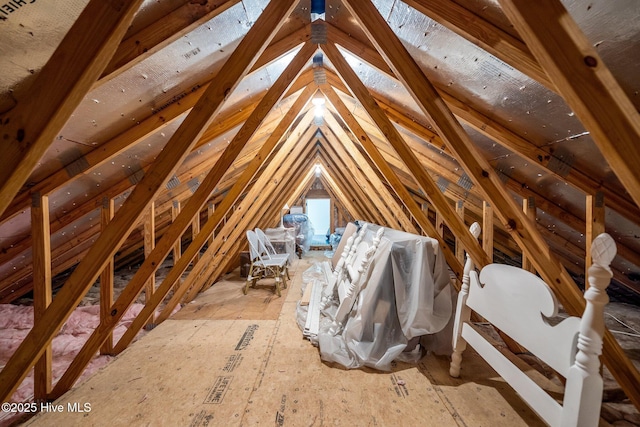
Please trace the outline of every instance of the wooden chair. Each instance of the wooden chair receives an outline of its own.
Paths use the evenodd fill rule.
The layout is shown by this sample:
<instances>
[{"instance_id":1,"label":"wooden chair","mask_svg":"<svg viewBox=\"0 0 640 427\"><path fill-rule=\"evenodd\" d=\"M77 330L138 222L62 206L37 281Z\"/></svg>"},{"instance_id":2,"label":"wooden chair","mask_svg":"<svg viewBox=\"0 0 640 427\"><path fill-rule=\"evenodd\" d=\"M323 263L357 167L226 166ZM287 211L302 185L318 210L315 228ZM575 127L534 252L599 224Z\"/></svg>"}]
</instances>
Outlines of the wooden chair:
<instances>
[{"instance_id":1,"label":"wooden chair","mask_svg":"<svg viewBox=\"0 0 640 427\"><path fill-rule=\"evenodd\" d=\"M259 248L259 241L255 232L249 229L246 233L249 246L251 261L250 269L248 275L246 284L243 290L246 296L249 286L255 287L256 282L261 279L271 277L275 279L275 291L278 296L281 296L281 284L286 289L287 260L283 258L278 259L274 258L264 258Z\"/></svg>"},{"instance_id":2,"label":"wooden chair","mask_svg":"<svg viewBox=\"0 0 640 427\"><path fill-rule=\"evenodd\" d=\"M263 230L259 228L255 228L255 233L258 239L259 245L259 249L261 256L265 259L283 259L286 261L285 266L287 278L290 279L288 268L290 261L290 255L287 253L277 253L270 240L266 235Z\"/></svg>"},{"instance_id":3,"label":"wooden chair","mask_svg":"<svg viewBox=\"0 0 640 427\"><path fill-rule=\"evenodd\" d=\"M491 264L483 268L479 275L474 268L473 261L467 256L464 272L462 289L459 294L455 321L453 342L454 348L450 369L450 376L458 377L460 373L462 354L468 342L517 392L534 411L551 426L568 426L594 427L598 425L603 389L599 357L601 353L604 328L603 307L609 301L605 290L612 276L609 266L616 253L615 241L607 234L601 234L593 241L593 264L589 269L589 287L585 293L586 307L582 317L569 317L553 327L544 319L557 315L558 304L554 294L547 284L534 274L522 269L505 265ZM566 378L564 398L562 404L555 400L486 340L470 323L470 310L475 311ZM477 238L480 227L474 224L472 232Z\"/></svg>"}]
</instances>

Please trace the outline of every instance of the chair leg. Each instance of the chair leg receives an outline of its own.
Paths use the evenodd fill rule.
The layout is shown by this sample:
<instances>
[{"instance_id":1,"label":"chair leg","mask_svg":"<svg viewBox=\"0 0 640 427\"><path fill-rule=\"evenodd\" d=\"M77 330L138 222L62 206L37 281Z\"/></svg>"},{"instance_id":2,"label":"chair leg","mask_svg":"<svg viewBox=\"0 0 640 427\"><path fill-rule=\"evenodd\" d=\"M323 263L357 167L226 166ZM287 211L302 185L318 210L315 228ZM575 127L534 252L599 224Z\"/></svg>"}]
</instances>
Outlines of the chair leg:
<instances>
[{"instance_id":1,"label":"chair leg","mask_svg":"<svg viewBox=\"0 0 640 427\"><path fill-rule=\"evenodd\" d=\"M275 290L278 297L281 297L280 278L280 276L278 275L276 275L275 282Z\"/></svg>"},{"instance_id":2,"label":"chair leg","mask_svg":"<svg viewBox=\"0 0 640 427\"><path fill-rule=\"evenodd\" d=\"M254 268L253 263L250 267L250 270L247 277L246 283L243 289L244 296L245 295L246 295L248 291L249 285L251 282L255 283L255 282L252 275Z\"/></svg>"}]
</instances>

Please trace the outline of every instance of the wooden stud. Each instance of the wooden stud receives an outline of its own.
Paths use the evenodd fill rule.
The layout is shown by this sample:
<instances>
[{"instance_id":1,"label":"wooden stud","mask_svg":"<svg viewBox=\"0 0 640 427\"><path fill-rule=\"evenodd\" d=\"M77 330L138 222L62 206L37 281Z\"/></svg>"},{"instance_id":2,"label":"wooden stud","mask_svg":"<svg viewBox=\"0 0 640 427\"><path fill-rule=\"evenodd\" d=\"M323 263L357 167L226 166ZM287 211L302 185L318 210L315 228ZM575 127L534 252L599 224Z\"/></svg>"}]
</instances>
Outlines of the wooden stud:
<instances>
[{"instance_id":1,"label":"wooden stud","mask_svg":"<svg viewBox=\"0 0 640 427\"><path fill-rule=\"evenodd\" d=\"M404 46L372 4L365 0L345 0L344 4L359 23L367 35L431 121L438 134L444 139L452 152L476 184L481 188L514 239L530 258L545 282L550 285L570 315L580 315L584 309L585 303L579 290L572 278L556 258L552 257L548 245L515 203L498 176L467 135ZM640 407L640 373L632 364L610 332L606 330L604 340L604 362L635 405ZM532 10L545 12L548 1L537 4ZM531 49L545 70L549 71L535 50ZM600 97L596 96L591 101L599 101ZM637 152L638 147L634 146L631 152ZM564 57L566 53L562 52L557 56ZM630 183L637 182L636 178L632 178ZM640 120L636 120L636 126L640 126ZM632 195L634 190L626 187ZM544 18L543 22L554 22ZM528 36L522 36L528 43ZM522 9L526 9L524 1ZM635 141L639 139L636 134ZM582 79L574 79L578 82Z\"/></svg>"},{"instance_id":2,"label":"wooden stud","mask_svg":"<svg viewBox=\"0 0 640 427\"><path fill-rule=\"evenodd\" d=\"M482 231L482 245L483 249L491 261L493 263L493 251L494 229L493 214L493 210L491 206L487 201L483 201L482 210L483 210Z\"/></svg>"},{"instance_id":3,"label":"wooden stud","mask_svg":"<svg viewBox=\"0 0 640 427\"><path fill-rule=\"evenodd\" d=\"M636 203L640 206L640 180L637 173L637 166L640 162L640 148L638 144L640 137L640 114L600 57L592 42L587 39L560 1L556 0L537 1L533 7L525 0L498 0L503 10L566 101L589 132L594 141L609 164ZM640 404L640 393L637 397Z\"/></svg>"},{"instance_id":4,"label":"wooden stud","mask_svg":"<svg viewBox=\"0 0 640 427\"><path fill-rule=\"evenodd\" d=\"M174 266L178 261L182 255L182 251L181 244L182 236L179 236L175 241L172 249ZM171 215L172 221L175 222L181 210L181 203L175 199L172 203Z\"/></svg>"},{"instance_id":5,"label":"wooden stud","mask_svg":"<svg viewBox=\"0 0 640 427\"><path fill-rule=\"evenodd\" d=\"M201 225L201 220L200 211L198 211L195 215L192 221L191 227L192 231L192 235L191 240L193 241L197 235L198 234L200 233ZM194 263L195 261L196 263L199 258L199 252L194 258Z\"/></svg>"},{"instance_id":6,"label":"wooden stud","mask_svg":"<svg viewBox=\"0 0 640 427\"><path fill-rule=\"evenodd\" d=\"M31 212L33 243L33 270L34 284L33 291L34 325L42 321L43 314L52 301L51 251L49 224L49 201L48 196L43 196L36 192L33 196ZM45 401L52 388L52 349L50 343L44 350L34 367L34 397L37 402Z\"/></svg>"},{"instance_id":7,"label":"wooden stud","mask_svg":"<svg viewBox=\"0 0 640 427\"><path fill-rule=\"evenodd\" d=\"M455 242L456 258L462 263L464 263L464 248L460 239L456 237ZM456 212L464 223L465 211L465 205L464 200L458 200L456 203Z\"/></svg>"},{"instance_id":8,"label":"wooden stud","mask_svg":"<svg viewBox=\"0 0 640 427\"><path fill-rule=\"evenodd\" d=\"M588 276L588 271L593 263L592 256L592 242L598 235L605 232L605 207L604 196L602 192L597 192L593 195L589 193L586 197L586 209L585 256L585 289L589 287Z\"/></svg>"},{"instance_id":9,"label":"wooden stud","mask_svg":"<svg viewBox=\"0 0 640 427\"><path fill-rule=\"evenodd\" d=\"M151 314L178 280L195 255L210 238L222 217L226 217L226 212L233 204L253 175L257 171L264 160L310 97L312 88L301 94L276 130L272 133L272 137L265 142L265 148L257 155L220 204L215 210L210 205L212 216L186 250L182 257L176 262L154 294L153 298L143 310ZM67 371L60 380L58 384L73 384L75 380L73 376L82 371L90 359L95 347L103 339L104 331L113 329L123 314L133 301L147 277L154 272L171 247L171 236L165 231L167 244L163 244L164 237L150 256L140 267L128 285L123 291L114 305L117 312L103 327L95 330L71 364ZM189 208L193 203L199 204L198 197L207 198L215 186L218 179L215 175L208 175L192 196L193 201L187 205L181 219L177 218L176 222L188 219ZM121 351L130 341L123 337L116 346L115 352ZM175 235L181 234L181 228L189 225L177 225ZM220 170L214 166L212 170L217 170L217 174L221 176ZM144 313L140 313L134 323L141 317ZM134 324L128 329L133 330ZM65 388L61 385L60 392ZM256 114L262 114L259 110ZM162 321L158 318L156 322ZM135 336L133 332L131 339ZM235 148L234 144L229 145Z\"/></svg>"},{"instance_id":10,"label":"wooden stud","mask_svg":"<svg viewBox=\"0 0 640 427\"><path fill-rule=\"evenodd\" d=\"M213 202L209 202L207 206L207 221L210 221L213 216L214 216L215 210L215 205ZM210 235L207 244L210 247L213 242L214 237L215 239L215 231L213 231Z\"/></svg>"},{"instance_id":11,"label":"wooden stud","mask_svg":"<svg viewBox=\"0 0 640 427\"><path fill-rule=\"evenodd\" d=\"M268 4L256 22L224 64L216 78L175 132L163 150L156 158L154 163L127 199L124 204L75 270L45 313L39 326L34 327L0 372L0 399L6 400L14 391L75 307L136 224L140 216L185 158L201 134L221 108L222 104L246 74L283 24L297 4L297 0L283 0ZM75 67L60 67L65 74ZM108 3L103 7L110 9L112 4ZM78 35L77 40L87 39ZM105 3L95 0L90 3ZM57 86L48 81L48 86ZM53 140L54 135L50 135L49 141ZM97 22L104 21L102 16ZM29 114L32 118L38 114ZM16 190L11 195L6 194L10 199ZM89 32L94 33L94 28Z\"/></svg>"},{"instance_id":12,"label":"wooden stud","mask_svg":"<svg viewBox=\"0 0 640 427\"><path fill-rule=\"evenodd\" d=\"M155 210L155 202L152 202L149 207L144 222L143 229L143 242L145 259L150 255L155 247L155 227L156 229L155 219L156 215ZM145 304L149 304L152 296L155 291L156 284L155 279L155 274L149 275L149 277L145 285ZM148 319L146 324L151 328L154 324L154 313ZM175 200L172 205L172 220L174 220L173 213L176 206ZM178 239L177 247L178 251L180 250L179 241ZM176 256L175 247L174 245L174 257ZM178 210L179 208L179 201L178 203ZM179 251L177 255L179 258Z\"/></svg>"},{"instance_id":13,"label":"wooden stud","mask_svg":"<svg viewBox=\"0 0 640 427\"><path fill-rule=\"evenodd\" d=\"M0 215L2 215L73 112L80 103L109 61L143 0L121 1L117 8L111 3L100 0L91 0L84 9L53 54L31 84L28 94L17 101L17 106L0 116L0 150L3 154L0 164Z\"/></svg>"},{"instance_id":14,"label":"wooden stud","mask_svg":"<svg viewBox=\"0 0 640 427\"><path fill-rule=\"evenodd\" d=\"M100 318L102 322L110 316L111 307L113 303L114 289L114 263L112 258L100 275ZM115 210L115 204L114 199L104 197L101 207L101 229L104 230L113 217ZM100 349L100 354L105 355L109 355L113 354L113 336L110 332Z\"/></svg>"}]
</instances>

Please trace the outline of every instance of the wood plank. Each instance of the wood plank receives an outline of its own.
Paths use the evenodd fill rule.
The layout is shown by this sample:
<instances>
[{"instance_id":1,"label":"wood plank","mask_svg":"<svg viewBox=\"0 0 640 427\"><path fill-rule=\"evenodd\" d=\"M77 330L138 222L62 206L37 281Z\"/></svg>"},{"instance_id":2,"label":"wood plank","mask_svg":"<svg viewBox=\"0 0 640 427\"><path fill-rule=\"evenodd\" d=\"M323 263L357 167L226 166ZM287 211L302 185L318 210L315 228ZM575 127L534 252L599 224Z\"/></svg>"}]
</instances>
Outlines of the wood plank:
<instances>
[{"instance_id":1,"label":"wood plank","mask_svg":"<svg viewBox=\"0 0 640 427\"><path fill-rule=\"evenodd\" d=\"M556 258L551 255L548 245L511 197L500 179L471 141L435 89L375 8L365 0L345 0L345 5L359 22L371 40L417 102L456 157L476 184L481 188L514 239L530 258L541 276L552 288L570 315L580 315L584 309L584 301L578 288L568 273ZM611 333L607 330L604 337L604 361L616 379L636 406L640 407L640 374L627 357ZM541 4L532 9L546 8ZM539 59L545 69L545 64ZM636 120L639 127L640 120Z\"/></svg>"},{"instance_id":2,"label":"wood plank","mask_svg":"<svg viewBox=\"0 0 640 427\"><path fill-rule=\"evenodd\" d=\"M586 213L585 250L585 290L589 287L588 276L589 267L593 264L592 255L592 242L598 235L605 232L605 204L603 192L597 192L594 195L588 194L586 198Z\"/></svg>"},{"instance_id":3,"label":"wood plank","mask_svg":"<svg viewBox=\"0 0 640 427\"><path fill-rule=\"evenodd\" d=\"M582 32L560 1L548 0L537 2L532 8L529 2L518 0L499 0L500 5L543 68L557 87L559 92L589 132L597 146L636 204L640 206L640 180L637 173L637 166L640 162L640 114L600 57L593 45ZM640 404L640 392L636 398Z\"/></svg>"},{"instance_id":4,"label":"wood plank","mask_svg":"<svg viewBox=\"0 0 640 427\"><path fill-rule=\"evenodd\" d=\"M156 225L155 220L156 216L155 207L155 202L151 202L144 220L143 231L143 246L145 259L150 255L155 247L156 237L155 233ZM145 302L147 305L151 301L151 297L155 291L156 285L155 276L153 273L148 279L145 285ZM154 315L152 314L148 319L146 324L150 327L154 324ZM176 206L174 201L171 208L172 220L174 222L174 210ZM178 252L180 248L180 239L177 240ZM176 255L175 248L174 246L174 257L180 254ZM180 205L178 200L178 210Z\"/></svg>"},{"instance_id":5,"label":"wood plank","mask_svg":"<svg viewBox=\"0 0 640 427\"><path fill-rule=\"evenodd\" d=\"M555 92L555 87L544 71L523 41L511 35L455 2L444 0L406 0L407 4L476 45Z\"/></svg>"},{"instance_id":6,"label":"wood plank","mask_svg":"<svg viewBox=\"0 0 640 427\"><path fill-rule=\"evenodd\" d=\"M277 3L269 3L257 21L224 64L216 79L210 86L170 139L165 149L159 154L150 170L132 192L107 228L96 241L86 257L71 275L57 297L44 314L40 327L34 327L0 373L0 399L6 400L18 386L36 360L78 303L137 222L141 214L155 197L161 187L171 176L190 151L194 144L215 115L220 109L224 101L247 73L297 4L297 0L285 0Z\"/></svg>"},{"instance_id":7,"label":"wood plank","mask_svg":"<svg viewBox=\"0 0 640 427\"><path fill-rule=\"evenodd\" d=\"M176 238L172 248L173 259L174 265L178 262L182 254L181 241L181 235ZM172 203L171 214L172 222L176 223L175 222L177 218L181 211L181 205L180 201L174 200ZM220 175L222 175L223 171Z\"/></svg>"},{"instance_id":8,"label":"wood plank","mask_svg":"<svg viewBox=\"0 0 640 427\"><path fill-rule=\"evenodd\" d=\"M348 370L322 363L317 349L302 339L295 321L296 303L301 293L302 272L322 257L322 253L310 253L299 261L286 298L274 298L271 289L255 289L246 296L241 291L243 283L235 272L202 294L191 304L137 342L107 367L55 403L91 402L92 410L88 413L41 413L31 421L31 426L91 424L97 427L113 425L114 418L126 424L213 425L261 425L277 416L283 425L362 425L404 425L410 424L449 426L540 426L545 425L473 350L466 353L462 380L448 376L449 358L429 355L416 364L398 363L391 372L375 372L368 369ZM219 398L213 402L207 399L220 377L230 379L228 386L217 389ZM270 305L281 304L277 313ZM131 366L140 367L133 376ZM535 370L528 368L528 375L535 375Z\"/></svg>"},{"instance_id":9,"label":"wood plank","mask_svg":"<svg viewBox=\"0 0 640 427\"><path fill-rule=\"evenodd\" d=\"M464 247L460 239L456 237L455 240L455 245L456 257L461 263L464 263ZM458 200L456 203L456 212L464 223L465 213L465 205L464 200Z\"/></svg>"},{"instance_id":10,"label":"wood plank","mask_svg":"<svg viewBox=\"0 0 640 427\"><path fill-rule=\"evenodd\" d=\"M435 183L425 171L415 154L408 145L370 94L368 90L360 80L333 43L328 43L322 47L345 82L358 100L373 120L410 171L420 188L427 196L434 206L442 215L455 235L464 240L465 246L473 259L481 262L477 265L486 265L486 256L482 251L477 241L471 234ZM443 243L442 250L450 266L458 263L456 257L447 245ZM435 234L440 234L436 229Z\"/></svg>"},{"instance_id":11,"label":"wood plank","mask_svg":"<svg viewBox=\"0 0 640 427\"><path fill-rule=\"evenodd\" d=\"M403 203L426 234L434 238L439 238L433 226L417 204L412 199L411 195L374 144L367 133L363 129L332 87L328 85L321 85L322 89L328 99L343 119L356 138L364 148L368 155ZM459 280L462 280L462 266L451 252L447 259L448 264ZM448 247L445 242L440 239L439 242L446 257Z\"/></svg>"},{"instance_id":12,"label":"wood plank","mask_svg":"<svg viewBox=\"0 0 640 427\"><path fill-rule=\"evenodd\" d=\"M493 262L494 233L493 210L490 203L486 201L483 201L482 210L483 214L482 219L482 247L485 252L489 258L490 262Z\"/></svg>"},{"instance_id":13,"label":"wood plank","mask_svg":"<svg viewBox=\"0 0 640 427\"><path fill-rule=\"evenodd\" d=\"M192 229L192 233L191 240L193 241L197 235L198 234L200 233L201 227L201 218L200 211L198 211L195 215L192 221L191 227ZM194 258L194 259L196 263L199 258L199 252Z\"/></svg>"},{"instance_id":14,"label":"wood plank","mask_svg":"<svg viewBox=\"0 0 640 427\"><path fill-rule=\"evenodd\" d=\"M40 322L47 307L51 304L52 296L51 251L51 246L49 226L50 219L49 214L49 197L34 193L31 209L31 215L33 242L33 275L34 279L33 296L34 324ZM34 399L40 402L45 400L52 387L52 347L49 343L34 366Z\"/></svg>"},{"instance_id":15,"label":"wood plank","mask_svg":"<svg viewBox=\"0 0 640 427\"><path fill-rule=\"evenodd\" d=\"M110 316L111 307L113 303L114 287L114 263L112 259L105 267L100 276L100 318L102 322ZM113 198L104 198L102 204L100 213L101 223L101 229L104 230L113 217L115 210L115 203ZM113 354L113 336L111 332L107 336L104 343L100 348L100 354L107 355Z\"/></svg>"},{"instance_id":16,"label":"wood plank","mask_svg":"<svg viewBox=\"0 0 640 427\"><path fill-rule=\"evenodd\" d=\"M282 96L313 53L314 47L307 45L296 56L264 97L221 156L177 217L131 280L114 305L116 313L112 313L110 321L99 326L89 339L58 383L54 392L60 392L70 387L89 361L95 349L104 338L105 332L114 328L120 318L135 298L141 287L155 271L189 225L193 217L204 205L224 174L259 126L264 118ZM146 303L145 307L133 323L145 320L145 316L151 316L158 305L164 298L175 282L174 296L178 293L177 280L200 249L210 232L208 222L200 240L198 235L192 242L184 255L174 260L174 267L171 271L181 271L175 279L169 279L170 272L161 285ZM133 339L136 333L130 333L116 345L114 351L118 353ZM258 157L256 162L262 161L262 157ZM129 327L131 331L136 327ZM159 317L156 321L162 321Z\"/></svg>"},{"instance_id":17,"label":"wood plank","mask_svg":"<svg viewBox=\"0 0 640 427\"><path fill-rule=\"evenodd\" d=\"M2 215L73 112L80 103L107 64L143 0L124 0L117 5L99 0L91 0L84 9L53 54L38 74L24 98L18 100L16 106L0 117L0 131L3 135L0 144L0 148L3 154L0 166L0 215Z\"/></svg>"},{"instance_id":18,"label":"wood plank","mask_svg":"<svg viewBox=\"0 0 640 427\"><path fill-rule=\"evenodd\" d=\"M98 85L103 84L124 72L201 25L219 15L239 2L239 0L207 0L203 2L187 2L163 17L156 20L148 26L133 34L128 36L121 42L101 76Z\"/></svg>"}]
</instances>

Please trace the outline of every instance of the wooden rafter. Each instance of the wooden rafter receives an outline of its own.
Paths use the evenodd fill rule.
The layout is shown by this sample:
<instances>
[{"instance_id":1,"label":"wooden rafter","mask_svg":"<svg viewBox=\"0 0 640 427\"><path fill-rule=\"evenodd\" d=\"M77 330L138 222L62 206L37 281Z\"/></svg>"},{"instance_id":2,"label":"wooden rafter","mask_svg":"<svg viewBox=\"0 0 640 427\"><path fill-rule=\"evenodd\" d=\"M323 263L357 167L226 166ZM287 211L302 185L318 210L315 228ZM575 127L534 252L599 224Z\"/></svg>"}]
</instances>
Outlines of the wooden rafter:
<instances>
[{"instance_id":1,"label":"wooden rafter","mask_svg":"<svg viewBox=\"0 0 640 427\"><path fill-rule=\"evenodd\" d=\"M21 344L0 373L0 398L4 400L15 390L37 359L97 277L122 242L137 223L140 216L157 194L159 189L171 176L186 156L204 130L221 107L223 102L247 73L289 15L297 3L297 0L287 0L269 4L223 66L216 80L212 83L174 134L163 151L159 154L150 170L136 187L107 227L94 244L84 260L80 263L58 295L44 314L40 327L35 326Z\"/></svg>"},{"instance_id":2,"label":"wooden rafter","mask_svg":"<svg viewBox=\"0 0 640 427\"><path fill-rule=\"evenodd\" d=\"M129 0L120 2L116 7L113 3L97 0L92 0L85 8L56 50L37 76L26 96L18 101L16 106L0 117L0 148L3 154L0 166L0 215L2 215L73 112L80 103L107 64L143 0Z\"/></svg>"},{"instance_id":3,"label":"wooden rafter","mask_svg":"<svg viewBox=\"0 0 640 427\"><path fill-rule=\"evenodd\" d=\"M381 173L390 185L425 233L431 237L438 238L437 234L431 223L419 207L412 199L410 194L372 141L369 136L362 128L358 122L331 86L325 84L321 86L323 92L329 101L340 115L356 138L364 148L368 155ZM462 265L458 262L453 253L442 239L438 239L449 265L458 278L462 279Z\"/></svg>"},{"instance_id":4,"label":"wooden rafter","mask_svg":"<svg viewBox=\"0 0 640 427\"><path fill-rule=\"evenodd\" d=\"M151 280L162 261L173 248L174 252L174 267L179 264L183 256L175 257L175 247L180 241L182 235L193 221L193 217L201 210L208 201L209 197L233 162L259 127L264 119L285 93L316 49L309 43L302 48L265 95L207 175L198 188L174 219L172 224L146 258L127 287L131 287L124 298L131 303L133 298L140 290L141 285ZM56 396L61 394L70 388L82 372L94 353L94 347L101 345L101 341L105 338L105 334L101 333L83 347L54 389ZM151 317L157 305L165 295L160 298L155 298L151 295L147 295L145 311L149 311ZM193 255L181 264L188 264L197 252L186 256ZM119 342L114 349L117 353L122 350ZM115 312L125 313L126 307L122 307ZM116 322L111 320L110 328L115 327ZM256 157L256 163L265 157ZM195 239L190 246L196 247ZM305 100L299 104L305 105Z\"/></svg>"},{"instance_id":5,"label":"wooden rafter","mask_svg":"<svg viewBox=\"0 0 640 427\"><path fill-rule=\"evenodd\" d=\"M405 3L412 7L490 53L535 80L541 83L551 90L555 89L552 83L527 47L523 41L511 35L455 2L444 0L406 0Z\"/></svg>"},{"instance_id":6,"label":"wooden rafter","mask_svg":"<svg viewBox=\"0 0 640 427\"><path fill-rule=\"evenodd\" d=\"M337 157L349 162L347 166L352 173L355 181L358 184L367 180L371 183L369 188L373 198L372 201L375 205L380 206L386 211L384 213L389 225L394 228L400 228L408 232L414 233L418 233L418 231L411 222L410 218L405 215L401 207L393 196L390 191L357 148L346 133L339 125L333 116L327 114L324 119L332 132L327 135L329 141L336 151ZM336 138L332 139L330 134L335 134ZM361 189L366 192L366 187ZM393 227L395 223L397 227Z\"/></svg>"},{"instance_id":7,"label":"wooden rafter","mask_svg":"<svg viewBox=\"0 0 640 427\"><path fill-rule=\"evenodd\" d=\"M239 0L210 0L203 2L187 2L151 24L134 34L128 35L121 42L101 76L98 84L103 84L127 70L204 23L219 15L239 2Z\"/></svg>"},{"instance_id":8,"label":"wooden rafter","mask_svg":"<svg viewBox=\"0 0 640 427\"><path fill-rule=\"evenodd\" d=\"M521 0L498 0L501 6L557 88L559 92L589 132L597 146L636 204L640 206L640 181L637 170L640 159L640 114L600 57L592 43L585 36L559 0L546 0L538 2L533 5Z\"/></svg>"},{"instance_id":9,"label":"wooden rafter","mask_svg":"<svg viewBox=\"0 0 640 427\"><path fill-rule=\"evenodd\" d=\"M365 86L358 78L356 74L339 52L335 45L329 43L322 47L354 95L362 105L406 165L421 189L427 196L457 237L461 239L465 247L478 266L482 266L491 262L463 222L432 179L425 171L417 157L402 137L381 108L377 104Z\"/></svg>"},{"instance_id":10,"label":"wooden rafter","mask_svg":"<svg viewBox=\"0 0 640 427\"><path fill-rule=\"evenodd\" d=\"M212 77L210 77L196 84L193 89L186 92L179 98L179 102L173 102L165 107L160 111L142 120L74 162L78 164L73 170L82 170L83 174L88 174L154 133L160 131L193 107L210 85ZM260 100L249 99L247 103L230 112L222 114L203 134L194 147L196 149L222 134L244 122ZM67 165L40 182L30 184L30 192L39 192L44 195L50 194L63 186L71 183L83 175L79 174L70 175L68 165ZM301 43L297 42L292 48L290 44L280 43L271 44L264 52L253 66L252 71L256 70L284 54ZM29 207L30 199L29 193L19 195L12 201L10 206L0 217L3 221ZM312 75L297 82L300 87L312 81ZM296 41L305 41L304 35L298 36L292 35ZM290 93L297 91L301 88L294 86Z\"/></svg>"},{"instance_id":11,"label":"wooden rafter","mask_svg":"<svg viewBox=\"0 0 640 427\"><path fill-rule=\"evenodd\" d=\"M535 227L513 200L495 172L473 144L433 86L372 4L365 0L345 0L345 5L360 24L367 35L408 90L451 150L473 180L483 191L494 208L496 213L519 245L531 259L540 275L555 291L566 310L573 315L580 315L584 308L584 302L578 288L560 262L552 256L547 244ZM635 405L640 407L640 375L624 353L611 333L606 330L604 340L604 360L613 375Z\"/></svg>"},{"instance_id":12,"label":"wooden rafter","mask_svg":"<svg viewBox=\"0 0 640 427\"><path fill-rule=\"evenodd\" d=\"M456 98L454 94L448 92L446 87L436 86L440 95L455 115L479 132L513 152L539 166L546 172L555 176L587 194L590 194L597 190L602 191L608 201L608 206L627 218L635 222L640 222L640 210L635 203L619 193L601 180L593 178L590 174L575 166L569 170L566 176L561 176L548 167L553 158L553 153L537 146L532 142L501 125L476 109L466 101ZM333 29L329 26L328 34L334 41L373 66L377 69L393 78L397 78L379 53L337 29ZM377 102L389 113L391 118L403 127L434 146L447 151L447 148L438 135L434 134L427 126L419 123L419 118L411 117L404 117L396 112L389 101L374 93ZM332 79L329 72L327 78Z\"/></svg>"}]
</instances>

